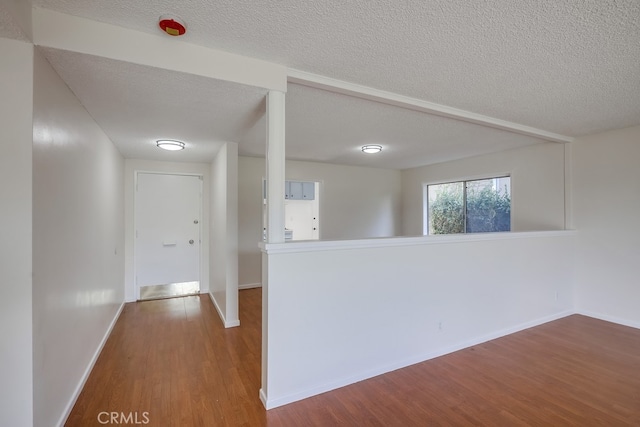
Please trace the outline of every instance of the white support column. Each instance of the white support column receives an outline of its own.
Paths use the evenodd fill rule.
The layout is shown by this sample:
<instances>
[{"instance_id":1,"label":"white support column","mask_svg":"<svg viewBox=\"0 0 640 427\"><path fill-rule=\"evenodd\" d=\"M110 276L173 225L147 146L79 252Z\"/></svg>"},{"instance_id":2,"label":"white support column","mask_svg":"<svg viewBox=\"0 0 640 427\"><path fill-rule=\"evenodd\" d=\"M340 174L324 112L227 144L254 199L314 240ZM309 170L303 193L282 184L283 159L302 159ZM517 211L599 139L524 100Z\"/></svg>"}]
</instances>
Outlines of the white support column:
<instances>
[{"instance_id":1,"label":"white support column","mask_svg":"<svg viewBox=\"0 0 640 427\"><path fill-rule=\"evenodd\" d=\"M267 96L267 149L266 160L267 202L266 209L267 213L266 236L267 243L283 243L285 239L285 214L284 210L285 190L285 93L278 91L270 91Z\"/></svg>"},{"instance_id":2,"label":"white support column","mask_svg":"<svg viewBox=\"0 0 640 427\"><path fill-rule=\"evenodd\" d=\"M285 208L284 204L285 194L285 93L278 91L270 91L267 96L267 137L266 172L267 190L266 199L267 203L266 210L267 215L266 222L266 243L283 243L285 239ZM262 368L260 398L266 408L268 399L269 367L269 256L263 249L262 258Z\"/></svg>"}]
</instances>

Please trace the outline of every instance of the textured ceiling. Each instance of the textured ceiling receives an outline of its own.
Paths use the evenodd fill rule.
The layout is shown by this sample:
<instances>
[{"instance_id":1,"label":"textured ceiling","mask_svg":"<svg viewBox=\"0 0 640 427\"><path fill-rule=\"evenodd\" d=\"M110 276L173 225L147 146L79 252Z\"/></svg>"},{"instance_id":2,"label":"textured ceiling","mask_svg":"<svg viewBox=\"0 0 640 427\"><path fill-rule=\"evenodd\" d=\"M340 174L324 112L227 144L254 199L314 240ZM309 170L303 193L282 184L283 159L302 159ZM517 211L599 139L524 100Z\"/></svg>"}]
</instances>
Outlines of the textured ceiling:
<instances>
[{"instance_id":1,"label":"textured ceiling","mask_svg":"<svg viewBox=\"0 0 640 427\"><path fill-rule=\"evenodd\" d=\"M295 0L268 2L229 0L191 0L185 3L166 0L129 1L125 0L33 0L34 5L167 37L157 29L158 16L173 12L187 21L188 34L175 41L193 43L278 63L289 67L474 112L570 136L575 136L640 124L640 2L636 0L529 0L525 1L405 0L400 2L377 0L299 2ZM42 49L51 63L125 157L188 161L209 161L225 141L238 141L240 155L262 156L265 149L264 90L170 71L54 49ZM403 169L543 142L530 137L292 84L287 95L287 158L295 159ZM153 145L157 138L174 138L186 141L188 149L177 153L162 152ZM364 156L359 146L376 142L385 148L379 156Z\"/></svg>"},{"instance_id":2,"label":"textured ceiling","mask_svg":"<svg viewBox=\"0 0 640 427\"><path fill-rule=\"evenodd\" d=\"M290 83L286 99L286 156L290 159L399 169L403 169L519 147L544 141L530 137L410 110ZM239 146L241 154L254 156L264 154L264 118L262 118ZM361 147L366 144L378 144L383 146L383 152L375 155L362 154Z\"/></svg>"},{"instance_id":3,"label":"textured ceiling","mask_svg":"<svg viewBox=\"0 0 640 427\"><path fill-rule=\"evenodd\" d=\"M47 48L40 48L48 60L125 157L161 160L203 162L210 161L223 143L229 141L239 142L239 155L263 156L265 152L265 91L251 87L88 55ZM290 83L286 99L286 125L287 157L291 159L401 169L497 151L542 142L537 139L481 126ZM187 149L179 152L166 152L155 147L155 140L163 138L186 141ZM385 147L380 155L364 155L360 146L371 143L379 144Z\"/></svg>"},{"instance_id":4,"label":"textured ceiling","mask_svg":"<svg viewBox=\"0 0 640 427\"><path fill-rule=\"evenodd\" d=\"M50 63L125 157L162 160L198 162L210 161L224 143L230 141L239 142L264 114L265 108L264 100L265 90L187 74L82 54L48 48L41 49ZM157 139L176 139L184 141L188 148L179 152L167 152L154 146Z\"/></svg>"},{"instance_id":5,"label":"textured ceiling","mask_svg":"<svg viewBox=\"0 0 640 427\"><path fill-rule=\"evenodd\" d=\"M346 2L340 0L305 2L290 0L264 2L231 0L193 0L183 3L170 0L152 0L133 2L126 0L33 0L34 5L156 34L156 24L159 14L176 13L188 23L188 33L182 40L283 64L298 69L357 83L571 136L577 136L640 123L640 2L636 0L491 0L479 2L464 0L358 0Z\"/></svg>"},{"instance_id":6,"label":"textured ceiling","mask_svg":"<svg viewBox=\"0 0 640 427\"><path fill-rule=\"evenodd\" d=\"M17 23L8 8L4 3L0 3L0 38L7 38L19 40L24 41L28 41L28 38Z\"/></svg>"}]
</instances>

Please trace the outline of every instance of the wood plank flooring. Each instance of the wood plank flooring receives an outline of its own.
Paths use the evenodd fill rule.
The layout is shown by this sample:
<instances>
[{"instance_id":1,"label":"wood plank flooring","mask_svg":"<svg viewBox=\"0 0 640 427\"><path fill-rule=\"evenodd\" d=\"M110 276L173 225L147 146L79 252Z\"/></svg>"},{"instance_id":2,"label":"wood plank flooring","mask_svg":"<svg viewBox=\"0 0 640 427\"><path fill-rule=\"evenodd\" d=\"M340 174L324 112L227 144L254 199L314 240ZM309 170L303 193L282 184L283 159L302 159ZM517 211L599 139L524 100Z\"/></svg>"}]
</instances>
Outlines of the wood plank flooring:
<instances>
[{"instance_id":1,"label":"wood plank flooring","mask_svg":"<svg viewBox=\"0 0 640 427\"><path fill-rule=\"evenodd\" d=\"M207 295L127 304L110 337L67 422L67 426L101 426L111 411L131 417L128 424L119 420L121 425L140 425L148 419L148 426L523 426L640 426L640 330L577 315L553 322L282 407L265 411L258 397L260 378L261 290L253 289L240 291L240 328L224 329Z\"/></svg>"}]
</instances>

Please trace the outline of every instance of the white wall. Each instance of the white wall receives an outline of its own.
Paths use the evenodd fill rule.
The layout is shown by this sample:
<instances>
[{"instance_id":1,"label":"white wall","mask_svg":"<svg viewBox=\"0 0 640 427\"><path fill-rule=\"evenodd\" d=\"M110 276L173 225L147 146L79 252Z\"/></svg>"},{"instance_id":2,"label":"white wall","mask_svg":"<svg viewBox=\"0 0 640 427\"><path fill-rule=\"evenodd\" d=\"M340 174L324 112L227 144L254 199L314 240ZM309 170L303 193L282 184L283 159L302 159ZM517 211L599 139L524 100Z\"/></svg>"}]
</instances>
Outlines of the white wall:
<instances>
[{"instance_id":1,"label":"white wall","mask_svg":"<svg viewBox=\"0 0 640 427\"><path fill-rule=\"evenodd\" d=\"M320 240L339 240L397 236L401 233L401 171L310 162L286 161L286 180L320 181ZM261 254L257 244L262 240L262 181L265 176L265 160L260 158L240 157L238 182L239 202L239 285L261 284Z\"/></svg>"},{"instance_id":2,"label":"white wall","mask_svg":"<svg viewBox=\"0 0 640 427\"><path fill-rule=\"evenodd\" d=\"M272 244L266 246L268 264L266 270L266 314L263 347L263 381L261 395L268 408L278 406L554 319L572 313L572 263L567 261L572 246L573 232L557 231L534 233L502 233L466 236L434 236L363 241Z\"/></svg>"},{"instance_id":3,"label":"white wall","mask_svg":"<svg viewBox=\"0 0 640 427\"><path fill-rule=\"evenodd\" d=\"M32 332L32 155L33 65L33 46L26 43L0 38L0 97L5 101L0 103L0 151L0 237L0 321L0 426L31 426L33 418Z\"/></svg>"},{"instance_id":4,"label":"white wall","mask_svg":"<svg viewBox=\"0 0 640 427\"><path fill-rule=\"evenodd\" d=\"M262 241L263 231L263 198L262 181L265 176L265 159L245 157L239 157L238 162L238 224L239 252L238 256L239 274L239 286L259 286L261 282L261 270L262 260L258 243Z\"/></svg>"},{"instance_id":5,"label":"white wall","mask_svg":"<svg viewBox=\"0 0 640 427\"><path fill-rule=\"evenodd\" d=\"M365 238L398 236L401 232L401 171L394 170L327 164L310 162L286 161L286 180L320 181L320 210L321 220L320 239L327 240L360 239Z\"/></svg>"},{"instance_id":6,"label":"white wall","mask_svg":"<svg viewBox=\"0 0 640 427\"><path fill-rule=\"evenodd\" d=\"M211 250L211 266L210 295L226 327L239 326L238 301L238 157L237 152L238 148L236 143L227 143L221 149L211 164L211 221L212 225L210 234Z\"/></svg>"},{"instance_id":7,"label":"white wall","mask_svg":"<svg viewBox=\"0 0 640 427\"><path fill-rule=\"evenodd\" d=\"M33 326L34 426L53 426L66 416L82 383L123 303L124 297L124 237L123 158L42 55L36 51L34 70L33 177Z\"/></svg>"},{"instance_id":8,"label":"white wall","mask_svg":"<svg viewBox=\"0 0 640 427\"><path fill-rule=\"evenodd\" d=\"M203 176L202 236L200 272L201 278L201 292L209 292L209 238L210 216L210 165L206 163L188 163L155 161L136 159L125 159L125 166L124 190L125 198L125 297L127 302L134 301L139 297L135 292L135 238L135 177L137 172L156 172L172 174L190 174Z\"/></svg>"},{"instance_id":9,"label":"white wall","mask_svg":"<svg viewBox=\"0 0 640 427\"><path fill-rule=\"evenodd\" d=\"M576 270L576 308L578 312L624 324L640 327L640 283L638 269L640 262L640 229L638 223L640 216L640 168L638 164L640 157L640 126L578 138L572 145L572 169L573 225L579 232L575 258Z\"/></svg>"},{"instance_id":10,"label":"white wall","mask_svg":"<svg viewBox=\"0 0 640 427\"><path fill-rule=\"evenodd\" d=\"M511 175L512 207L511 231L557 230L565 228L564 144L544 143L482 156L473 157L450 162L409 169L402 172L403 228L403 235L421 235L423 231L423 184L440 183L466 179L483 178L507 174Z\"/></svg>"}]
</instances>

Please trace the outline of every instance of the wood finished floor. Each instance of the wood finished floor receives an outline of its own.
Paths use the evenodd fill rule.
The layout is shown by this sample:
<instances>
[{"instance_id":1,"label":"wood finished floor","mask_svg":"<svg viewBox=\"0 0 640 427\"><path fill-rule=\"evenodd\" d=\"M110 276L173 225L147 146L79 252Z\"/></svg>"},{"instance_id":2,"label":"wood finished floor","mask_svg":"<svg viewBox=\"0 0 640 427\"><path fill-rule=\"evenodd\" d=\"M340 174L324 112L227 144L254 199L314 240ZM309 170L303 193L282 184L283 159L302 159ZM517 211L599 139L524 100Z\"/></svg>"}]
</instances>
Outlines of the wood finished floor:
<instances>
[{"instance_id":1,"label":"wood finished floor","mask_svg":"<svg viewBox=\"0 0 640 427\"><path fill-rule=\"evenodd\" d=\"M149 426L506 426L640 426L640 330L575 315L333 391L266 412L257 396L260 385L260 348L261 290L240 291L240 328L224 329L207 295L127 304L92 372L67 422L67 426L99 426L99 412L138 412L138 422L148 411Z\"/></svg>"}]
</instances>

